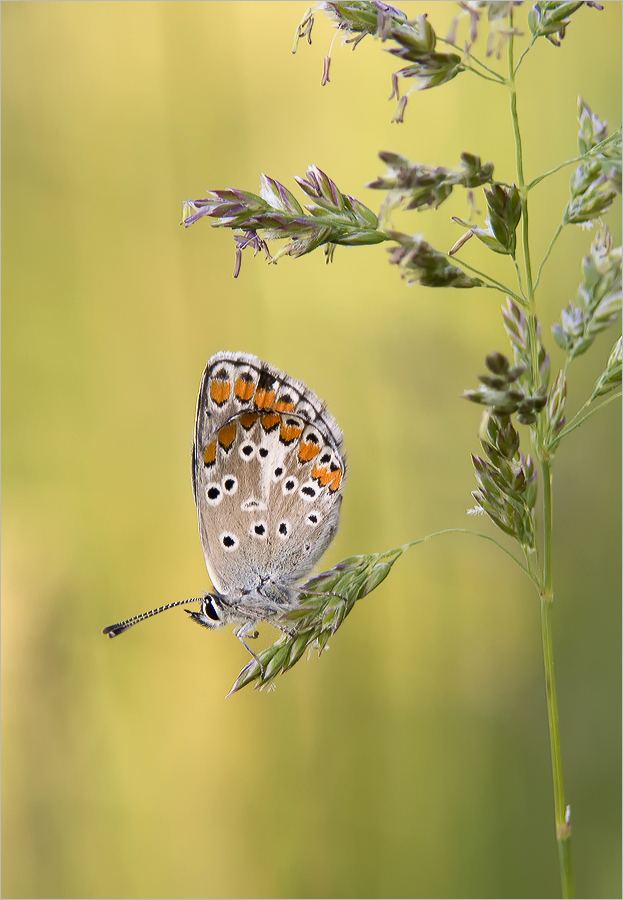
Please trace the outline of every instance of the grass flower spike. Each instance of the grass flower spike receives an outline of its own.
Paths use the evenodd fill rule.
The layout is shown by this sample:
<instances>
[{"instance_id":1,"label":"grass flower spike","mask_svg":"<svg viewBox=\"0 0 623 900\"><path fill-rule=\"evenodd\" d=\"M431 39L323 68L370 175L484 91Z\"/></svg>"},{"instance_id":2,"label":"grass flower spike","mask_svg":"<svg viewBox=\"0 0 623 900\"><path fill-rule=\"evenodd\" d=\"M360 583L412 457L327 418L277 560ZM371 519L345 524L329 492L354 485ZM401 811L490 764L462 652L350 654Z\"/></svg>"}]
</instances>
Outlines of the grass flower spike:
<instances>
[{"instance_id":1,"label":"grass flower spike","mask_svg":"<svg viewBox=\"0 0 623 900\"><path fill-rule=\"evenodd\" d=\"M297 183L315 203L301 206L292 193L276 180L262 174L259 195L237 189L209 191L206 198L186 201L183 205L182 224L189 227L205 216L215 219L214 226L230 228L236 231L237 253L236 276L240 270L239 255L244 246L252 246L255 250L264 249L269 262L275 262L281 256L300 257L323 245L330 260L334 246L340 244L350 246L373 244L388 240L387 236L378 230L378 220L375 214L356 199L341 193L333 181L314 165L307 169L307 178L296 178ZM267 242L284 239L288 242L273 256L268 251Z\"/></svg>"}]
</instances>

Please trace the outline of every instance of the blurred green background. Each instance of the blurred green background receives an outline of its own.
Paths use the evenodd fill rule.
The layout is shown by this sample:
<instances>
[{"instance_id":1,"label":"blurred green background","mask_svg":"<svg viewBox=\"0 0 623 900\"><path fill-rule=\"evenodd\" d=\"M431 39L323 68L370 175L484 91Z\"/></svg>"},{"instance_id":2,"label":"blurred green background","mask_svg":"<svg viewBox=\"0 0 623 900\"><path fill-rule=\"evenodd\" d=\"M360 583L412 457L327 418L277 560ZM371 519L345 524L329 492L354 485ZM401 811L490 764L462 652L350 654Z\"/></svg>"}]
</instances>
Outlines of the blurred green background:
<instances>
[{"instance_id":1,"label":"blurred green background","mask_svg":"<svg viewBox=\"0 0 623 900\"><path fill-rule=\"evenodd\" d=\"M377 210L381 195L362 186L385 170L376 152L391 148L422 162L455 166L463 149L495 162L498 179L516 178L507 93L466 73L439 89L412 95L403 126L391 124L390 75L398 63L369 37L353 52L335 42L330 85L321 88L322 59L334 32L321 16L308 46L289 52L304 2L3 2L2 9L3 341L2 669L4 897L546 897L559 891L537 597L514 565L492 545L459 534L411 549L380 588L358 605L323 657L299 664L271 693L244 692L223 700L248 655L232 636L193 628L180 610L163 615L111 643L99 631L110 622L208 589L190 486L189 459L196 395L206 359L219 349L250 351L306 381L327 403L344 430L350 468L339 535L323 561L326 567L351 554L385 550L439 529L469 526L496 534L488 521L468 519L480 411L458 397L475 383L486 353L507 348L496 292L407 289L382 246L338 250L330 267L319 252L270 267L247 252L236 282L232 235L201 222L187 231L178 226L181 201L223 186L256 190L262 170L295 191L292 176L317 163L345 190ZM620 412L615 402L562 444L555 472L555 647L566 793L573 810L573 851L578 896L621 896ZM540 40L520 71L518 90L528 179L576 154L576 94L616 128L620 122L621 3L608 3L602 13L584 7L575 15L561 49ZM567 227L556 247L539 293L541 316L554 367L562 361L548 330L575 291L591 234ZM531 206L532 251L538 262L565 207L570 168L535 189ZM400 225L448 248L462 233L449 216L467 214L464 193L456 192L438 213L406 214ZM599 374L616 334L610 330L572 369L569 404L574 412ZM455 4L403 3L409 16L426 12L441 36L458 8ZM462 256L511 281L510 262L470 243ZM617 202L610 227L620 242ZM528 3L517 12L524 33Z\"/></svg>"}]
</instances>

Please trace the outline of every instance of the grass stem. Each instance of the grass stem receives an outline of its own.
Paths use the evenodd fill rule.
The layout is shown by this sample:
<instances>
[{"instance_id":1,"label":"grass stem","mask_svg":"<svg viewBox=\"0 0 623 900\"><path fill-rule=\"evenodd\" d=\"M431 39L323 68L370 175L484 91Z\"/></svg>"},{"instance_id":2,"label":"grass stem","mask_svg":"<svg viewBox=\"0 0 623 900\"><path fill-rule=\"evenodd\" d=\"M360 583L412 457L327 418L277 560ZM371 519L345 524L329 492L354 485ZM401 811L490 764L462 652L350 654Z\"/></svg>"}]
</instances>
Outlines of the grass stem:
<instances>
[{"instance_id":1,"label":"grass stem","mask_svg":"<svg viewBox=\"0 0 623 900\"><path fill-rule=\"evenodd\" d=\"M552 766L556 833L558 846L563 898L574 898L570 840L571 836L570 809L565 804L559 726L555 680L552 632L553 584L552 569L552 528L553 518L551 461L546 458L541 461L543 490L544 536L544 568L543 589L540 596L541 604L541 626L551 758Z\"/></svg>"},{"instance_id":2,"label":"grass stem","mask_svg":"<svg viewBox=\"0 0 623 900\"><path fill-rule=\"evenodd\" d=\"M467 55L470 60L491 74L495 78L490 78L486 80L494 80L501 84L505 84L505 78L495 70L484 63L470 52ZM449 41L441 37L437 37L437 41L441 42L463 54L465 53L465 48L462 48L455 43ZM482 74L475 70L471 69L477 74ZM471 68L468 65L467 68Z\"/></svg>"},{"instance_id":3,"label":"grass stem","mask_svg":"<svg viewBox=\"0 0 623 900\"><path fill-rule=\"evenodd\" d=\"M555 443L551 446L556 447L562 437L566 436L578 427L596 412L618 398L622 396L621 391L613 394L593 408L587 413L578 418L581 414L588 406L594 398L589 399L581 408L569 423L556 437Z\"/></svg>"},{"instance_id":4,"label":"grass stem","mask_svg":"<svg viewBox=\"0 0 623 900\"><path fill-rule=\"evenodd\" d=\"M551 252L556 241L561 233L565 223L561 221L551 241L541 262L537 273L537 277L534 286L535 292L539 284L542 270Z\"/></svg>"},{"instance_id":5,"label":"grass stem","mask_svg":"<svg viewBox=\"0 0 623 900\"><path fill-rule=\"evenodd\" d=\"M540 594L542 639L550 745L552 765L556 833L563 898L574 897L571 863L570 829L570 812L565 806L553 652L552 625L553 590L552 553L553 504L551 458L544 446L544 416L541 415L531 433L536 456L540 463L543 495L543 570ZM518 186L522 200L522 237L525 284L528 306L528 330L533 390L540 386L539 357L536 311L529 242L528 192L524 177L522 145L517 108L517 98L514 78L517 70L534 39L522 55L515 69L513 59L514 45L512 8L511 7L508 57L509 73L508 83L511 102L511 114L515 139ZM546 259L557 237L557 232L546 254Z\"/></svg>"},{"instance_id":6,"label":"grass stem","mask_svg":"<svg viewBox=\"0 0 623 900\"><path fill-rule=\"evenodd\" d=\"M505 285L478 269L470 265L459 258L455 255L451 255L442 251L438 251L446 257L448 261L459 266L464 269L474 274L485 282L487 287L493 288L513 298L521 307L525 306L525 301Z\"/></svg>"}]
</instances>

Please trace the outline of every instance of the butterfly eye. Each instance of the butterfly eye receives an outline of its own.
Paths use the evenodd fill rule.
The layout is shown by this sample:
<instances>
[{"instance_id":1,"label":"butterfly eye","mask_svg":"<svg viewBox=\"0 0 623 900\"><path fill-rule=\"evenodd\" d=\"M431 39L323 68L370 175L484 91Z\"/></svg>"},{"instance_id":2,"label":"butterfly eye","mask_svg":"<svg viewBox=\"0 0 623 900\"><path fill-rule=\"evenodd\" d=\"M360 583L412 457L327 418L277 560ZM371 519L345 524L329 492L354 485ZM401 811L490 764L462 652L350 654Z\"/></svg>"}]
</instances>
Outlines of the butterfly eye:
<instances>
[{"instance_id":1,"label":"butterfly eye","mask_svg":"<svg viewBox=\"0 0 623 900\"><path fill-rule=\"evenodd\" d=\"M220 617L218 611L214 598L210 598L210 600L204 604L204 612L207 617L213 621L220 621Z\"/></svg>"}]
</instances>

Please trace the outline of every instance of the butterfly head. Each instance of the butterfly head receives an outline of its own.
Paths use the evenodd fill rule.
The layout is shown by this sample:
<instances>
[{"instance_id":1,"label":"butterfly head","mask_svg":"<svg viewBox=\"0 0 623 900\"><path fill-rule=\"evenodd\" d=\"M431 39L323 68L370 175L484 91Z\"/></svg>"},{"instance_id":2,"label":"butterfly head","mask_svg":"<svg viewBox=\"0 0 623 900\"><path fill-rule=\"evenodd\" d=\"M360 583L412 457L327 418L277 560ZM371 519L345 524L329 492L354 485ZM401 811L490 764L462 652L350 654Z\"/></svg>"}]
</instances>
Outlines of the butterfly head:
<instances>
[{"instance_id":1,"label":"butterfly head","mask_svg":"<svg viewBox=\"0 0 623 900\"><path fill-rule=\"evenodd\" d=\"M230 616L228 611L221 599L216 595L206 594L202 600L198 611L190 610L184 610L190 615L191 619L201 626L213 629L217 629L222 627L230 622Z\"/></svg>"}]
</instances>

